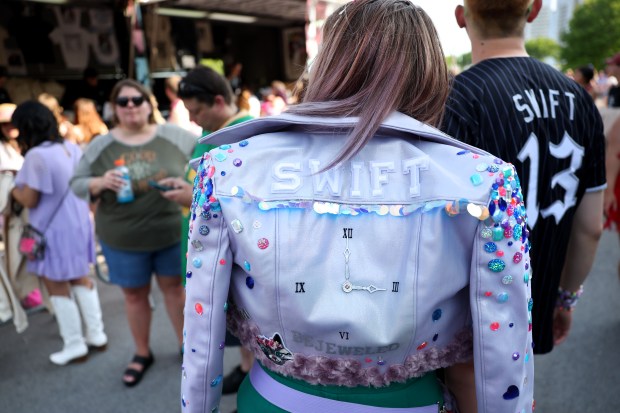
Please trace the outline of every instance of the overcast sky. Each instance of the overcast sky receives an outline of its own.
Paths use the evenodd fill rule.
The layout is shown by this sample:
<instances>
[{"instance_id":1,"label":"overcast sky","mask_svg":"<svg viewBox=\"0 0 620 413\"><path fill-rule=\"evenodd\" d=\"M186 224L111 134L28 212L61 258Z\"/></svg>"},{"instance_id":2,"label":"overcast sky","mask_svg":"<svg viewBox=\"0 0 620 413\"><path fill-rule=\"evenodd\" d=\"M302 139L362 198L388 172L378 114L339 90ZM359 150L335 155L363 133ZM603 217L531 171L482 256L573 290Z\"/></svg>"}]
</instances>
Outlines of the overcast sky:
<instances>
[{"instance_id":1,"label":"overcast sky","mask_svg":"<svg viewBox=\"0 0 620 413\"><path fill-rule=\"evenodd\" d=\"M432 19L440 36L445 55L453 55L457 56L467 52L471 51L471 46L468 38L465 29L460 29L456 23L454 15L454 10L458 4L462 4L462 0L413 0L413 3L417 4L423 8Z\"/></svg>"}]
</instances>

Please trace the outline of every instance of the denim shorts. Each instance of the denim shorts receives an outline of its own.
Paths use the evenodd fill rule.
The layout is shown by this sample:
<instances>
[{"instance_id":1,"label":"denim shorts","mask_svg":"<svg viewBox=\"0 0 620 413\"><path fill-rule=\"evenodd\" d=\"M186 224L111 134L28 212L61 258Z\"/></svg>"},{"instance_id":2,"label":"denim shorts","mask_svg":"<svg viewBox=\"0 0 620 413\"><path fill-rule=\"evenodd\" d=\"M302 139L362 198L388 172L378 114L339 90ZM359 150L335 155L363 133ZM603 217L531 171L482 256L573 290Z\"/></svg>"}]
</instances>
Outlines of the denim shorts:
<instances>
[{"instance_id":1,"label":"denim shorts","mask_svg":"<svg viewBox=\"0 0 620 413\"><path fill-rule=\"evenodd\" d=\"M119 286L129 288L136 288L145 286L150 284L151 278L153 273L159 276L167 276L180 277L181 259L180 254L180 243L159 250L142 252L138 251L130 251L112 248L99 240L108 268L110 282Z\"/></svg>"}]
</instances>

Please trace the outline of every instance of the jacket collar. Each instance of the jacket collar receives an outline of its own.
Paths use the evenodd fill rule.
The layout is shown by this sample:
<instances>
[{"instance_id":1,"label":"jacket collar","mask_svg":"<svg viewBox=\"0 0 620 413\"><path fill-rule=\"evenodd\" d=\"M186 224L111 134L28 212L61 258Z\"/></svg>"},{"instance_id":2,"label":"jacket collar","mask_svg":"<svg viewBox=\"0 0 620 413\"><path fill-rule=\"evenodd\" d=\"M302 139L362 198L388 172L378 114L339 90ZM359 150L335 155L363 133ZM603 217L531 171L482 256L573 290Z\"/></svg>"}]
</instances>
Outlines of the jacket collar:
<instances>
[{"instance_id":1,"label":"jacket collar","mask_svg":"<svg viewBox=\"0 0 620 413\"><path fill-rule=\"evenodd\" d=\"M301 131L309 133L332 133L336 130L345 131L352 128L358 121L358 117L314 117L290 114L285 112L279 115L250 120L218 131L209 135L200 138L199 142L214 145L232 144L253 136L269 133L291 131ZM468 150L480 154L487 154L486 152L457 140L431 126L399 112L393 112L383 122L376 135L380 136L397 137L416 141L422 138L426 140L449 145Z\"/></svg>"}]
</instances>

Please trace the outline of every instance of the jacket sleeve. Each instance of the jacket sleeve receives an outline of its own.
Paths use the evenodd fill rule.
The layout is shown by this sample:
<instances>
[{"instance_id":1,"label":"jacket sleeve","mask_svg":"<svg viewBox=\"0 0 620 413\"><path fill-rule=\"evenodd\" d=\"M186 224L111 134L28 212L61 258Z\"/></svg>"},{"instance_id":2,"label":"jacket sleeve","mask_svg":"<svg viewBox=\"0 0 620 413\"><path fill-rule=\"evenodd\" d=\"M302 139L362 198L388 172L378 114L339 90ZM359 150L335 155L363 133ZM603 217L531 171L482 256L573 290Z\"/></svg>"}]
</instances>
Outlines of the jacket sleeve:
<instances>
[{"instance_id":1,"label":"jacket sleeve","mask_svg":"<svg viewBox=\"0 0 620 413\"><path fill-rule=\"evenodd\" d=\"M184 340L184 357L182 369L181 403L183 412L200 413L217 411L222 391L223 369L223 353L225 337L225 316L228 306L227 301L232 263L232 258L226 226L218 200L214 196L214 178L215 169L209 154L205 153L199 165L194 182L193 200L190 221L187 269Z\"/></svg>"},{"instance_id":2,"label":"jacket sleeve","mask_svg":"<svg viewBox=\"0 0 620 413\"><path fill-rule=\"evenodd\" d=\"M473 322L476 393L479 413L516 412L532 412L534 372L531 326L531 274L526 212L518 177L513 166L509 164L502 164L501 173L493 186L488 206L489 217L480 223L475 236L470 279L470 300Z\"/></svg>"}]
</instances>

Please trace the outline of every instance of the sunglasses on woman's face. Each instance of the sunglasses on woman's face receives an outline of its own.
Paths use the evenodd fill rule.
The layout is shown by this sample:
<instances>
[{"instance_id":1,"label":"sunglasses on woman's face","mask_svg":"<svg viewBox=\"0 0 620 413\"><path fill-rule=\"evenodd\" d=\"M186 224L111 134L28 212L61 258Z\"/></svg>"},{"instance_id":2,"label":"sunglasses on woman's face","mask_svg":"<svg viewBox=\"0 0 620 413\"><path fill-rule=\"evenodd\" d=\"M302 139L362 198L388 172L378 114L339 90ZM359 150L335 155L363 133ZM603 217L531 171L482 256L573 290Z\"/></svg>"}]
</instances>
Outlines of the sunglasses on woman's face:
<instances>
[{"instance_id":1,"label":"sunglasses on woman's face","mask_svg":"<svg viewBox=\"0 0 620 413\"><path fill-rule=\"evenodd\" d=\"M115 102L118 106L123 107L127 107L130 101L132 102L135 107L140 106L145 100L144 96L140 96L128 97L125 96L121 97L117 97Z\"/></svg>"}]
</instances>

